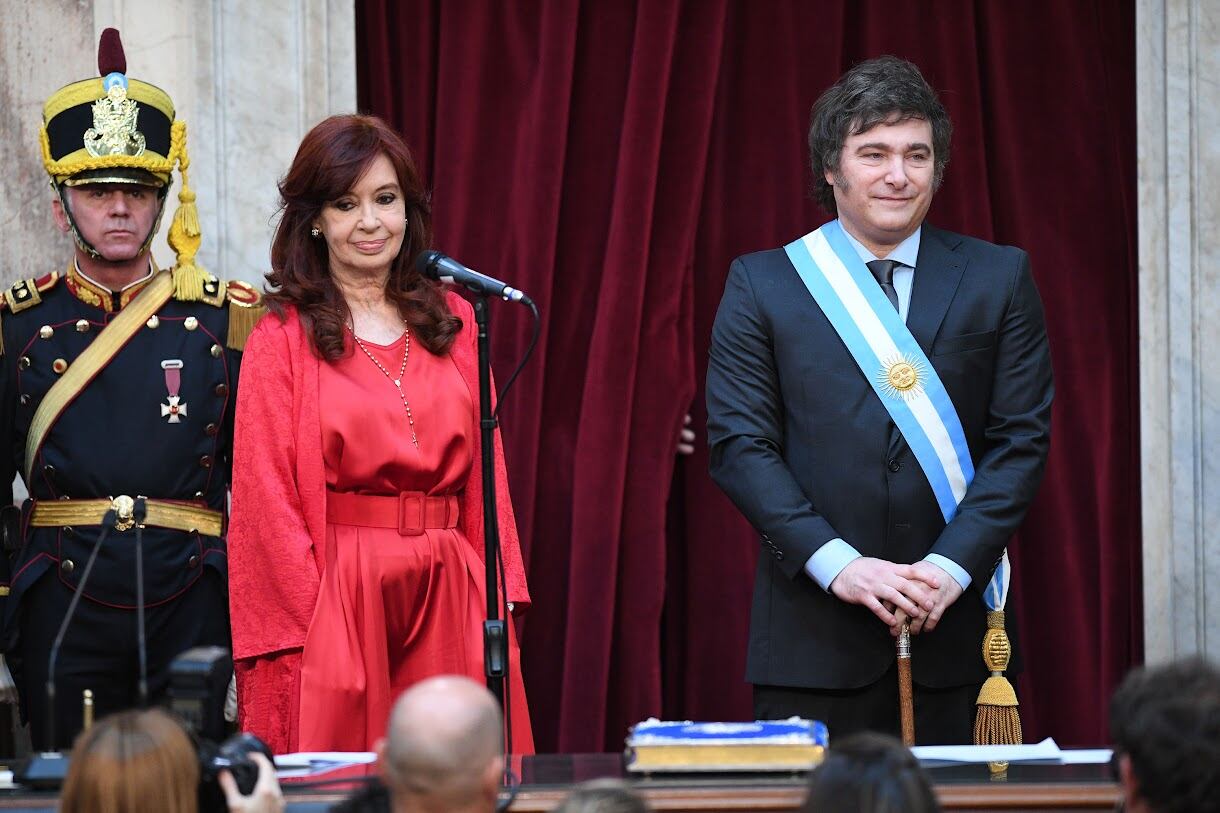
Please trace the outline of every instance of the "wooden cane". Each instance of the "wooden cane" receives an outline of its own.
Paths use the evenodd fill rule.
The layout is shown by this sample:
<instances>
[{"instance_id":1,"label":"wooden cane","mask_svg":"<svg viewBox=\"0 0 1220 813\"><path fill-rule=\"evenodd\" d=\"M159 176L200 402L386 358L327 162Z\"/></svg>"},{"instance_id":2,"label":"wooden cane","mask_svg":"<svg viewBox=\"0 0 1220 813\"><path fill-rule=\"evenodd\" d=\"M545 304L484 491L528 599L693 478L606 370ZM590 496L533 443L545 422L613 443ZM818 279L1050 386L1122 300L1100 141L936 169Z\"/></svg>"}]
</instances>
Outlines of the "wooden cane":
<instances>
[{"instance_id":1,"label":"wooden cane","mask_svg":"<svg viewBox=\"0 0 1220 813\"><path fill-rule=\"evenodd\" d=\"M901 732L903 744L911 748L915 743L915 732L911 667L911 657L909 624L904 623L897 639L897 669Z\"/></svg>"}]
</instances>

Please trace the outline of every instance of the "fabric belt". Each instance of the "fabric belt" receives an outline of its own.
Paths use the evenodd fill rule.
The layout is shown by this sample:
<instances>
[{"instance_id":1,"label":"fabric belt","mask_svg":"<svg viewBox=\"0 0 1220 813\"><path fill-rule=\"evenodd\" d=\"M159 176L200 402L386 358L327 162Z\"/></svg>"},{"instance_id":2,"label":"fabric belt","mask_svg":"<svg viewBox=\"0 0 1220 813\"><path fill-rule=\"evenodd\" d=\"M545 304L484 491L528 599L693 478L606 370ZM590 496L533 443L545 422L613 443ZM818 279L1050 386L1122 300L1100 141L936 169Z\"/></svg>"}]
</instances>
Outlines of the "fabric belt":
<instances>
[{"instance_id":1,"label":"fabric belt","mask_svg":"<svg viewBox=\"0 0 1220 813\"><path fill-rule=\"evenodd\" d=\"M123 531L135 526L132 514L134 500L126 495L111 499L35 500L31 512L29 524L34 527L75 526L101 525L108 510L115 509L118 520L114 530ZM199 533L207 536L220 537L223 531L223 513L193 503L153 499L146 499L147 512L142 525Z\"/></svg>"},{"instance_id":2,"label":"fabric belt","mask_svg":"<svg viewBox=\"0 0 1220 813\"><path fill-rule=\"evenodd\" d=\"M459 505L457 496L429 496L422 492L402 492L395 496L379 496L338 492L327 490L327 520L336 524L395 529L402 536L417 536L423 534L425 529L444 529L458 527Z\"/></svg>"}]
</instances>

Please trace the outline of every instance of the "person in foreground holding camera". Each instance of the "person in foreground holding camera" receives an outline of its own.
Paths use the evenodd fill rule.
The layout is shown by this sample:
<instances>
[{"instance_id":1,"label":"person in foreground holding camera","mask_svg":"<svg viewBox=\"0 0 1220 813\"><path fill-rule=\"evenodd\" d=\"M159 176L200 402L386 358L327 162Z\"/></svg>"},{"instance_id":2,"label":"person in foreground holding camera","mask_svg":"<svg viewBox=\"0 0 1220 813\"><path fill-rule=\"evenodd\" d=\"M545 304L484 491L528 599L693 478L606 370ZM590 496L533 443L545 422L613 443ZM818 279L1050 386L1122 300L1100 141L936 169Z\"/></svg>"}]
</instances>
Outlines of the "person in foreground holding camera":
<instances>
[{"instance_id":1,"label":"person in foreground holding camera","mask_svg":"<svg viewBox=\"0 0 1220 813\"><path fill-rule=\"evenodd\" d=\"M913 754L898 740L890 736L871 732L862 732L845 738L831 748L824 762L813 771L810 778L809 792L802 810L807 812L833 810L857 813L937 813L941 807L928 779Z\"/></svg>"},{"instance_id":2,"label":"person in foreground holding camera","mask_svg":"<svg viewBox=\"0 0 1220 813\"><path fill-rule=\"evenodd\" d=\"M1137 669L1128 674L1112 698L1110 710L1110 726L1114 747L1113 764L1124 795L1123 809L1135 813L1201 813L1220 809L1220 667L1201 658L1192 658L1164 666Z\"/></svg>"},{"instance_id":3,"label":"person in foreground holding camera","mask_svg":"<svg viewBox=\"0 0 1220 813\"><path fill-rule=\"evenodd\" d=\"M196 749L182 725L162 709L124 711L105 718L78 736L71 754L71 764L63 789L60 806L61 813L93 813L98 810L113 813L139 813L156 810L160 813L194 813L200 809L200 763ZM285 803L271 762L262 753L249 754L259 768L258 778L250 794L243 796L230 772L222 771L218 778L229 811L236 813L276 813L285 809Z\"/></svg>"}]
</instances>

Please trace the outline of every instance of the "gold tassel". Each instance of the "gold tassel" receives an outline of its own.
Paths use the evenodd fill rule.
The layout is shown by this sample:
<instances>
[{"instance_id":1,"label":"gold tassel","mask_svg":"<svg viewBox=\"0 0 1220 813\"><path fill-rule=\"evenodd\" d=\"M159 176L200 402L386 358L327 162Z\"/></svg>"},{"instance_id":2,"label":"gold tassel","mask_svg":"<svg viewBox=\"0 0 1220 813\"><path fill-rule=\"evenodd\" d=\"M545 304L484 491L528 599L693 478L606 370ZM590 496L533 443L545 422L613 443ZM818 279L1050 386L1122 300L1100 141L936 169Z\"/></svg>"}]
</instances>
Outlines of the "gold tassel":
<instances>
[{"instance_id":1,"label":"gold tassel","mask_svg":"<svg viewBox=\"0 0 1220 813\"><path fill-rule=\"evenodd\" d=\"M982 647L982 657L991 675L982 686L977 701L977 713L974 731L974 744L989 745L1020 744L1024 741L1015 689L1002 673L1007 669L1011 655L1011 645L1005 630L1004 611L990 611L987 615L987 628ZM992 773L999 773L1007 770L1007 763L991 763Z\"/></svg>"},{"instance_id":2,"label":"gold tassel","mask_svg":"<svg viewBox=\"0 0 1220 813\"><path fill-rule=\"evenodd\" d=\"M252 307L236 305L230 302L229 309L228 329L226 345L232 350L243 351L248 338L257 323L266 311L265 307L259 306Z\"/></svg>"},{"instance_id":3,"label":"gold tassel","mask_svg":"<svg viewBox=\"0 0 1220 813\"><path fill-rule=\"evenodd\" d=\"M183 184L178 195L179 205L174 215L168 235L168 243L176 253L177 263L172 273L174 285L174 298L183 301L199 301L203 296L203 285L206 278L206 273L195 264L195 257L201 243L201 232L196 204L196 196L189 184L188 169L190 164L186 141L185 123L178 119L173 125L175 139L178 144L178 166Z\"/></svg>"}]
</instances>

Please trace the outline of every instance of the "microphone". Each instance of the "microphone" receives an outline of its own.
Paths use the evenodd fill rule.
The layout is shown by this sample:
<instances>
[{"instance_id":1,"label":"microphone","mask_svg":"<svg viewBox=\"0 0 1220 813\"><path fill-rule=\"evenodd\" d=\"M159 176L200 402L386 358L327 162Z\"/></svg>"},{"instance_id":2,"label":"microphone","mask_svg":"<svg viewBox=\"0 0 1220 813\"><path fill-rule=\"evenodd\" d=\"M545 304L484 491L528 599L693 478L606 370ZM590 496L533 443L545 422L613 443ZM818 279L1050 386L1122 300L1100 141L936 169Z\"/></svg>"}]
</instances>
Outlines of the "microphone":
<instances>
[{"instance_id":1,"label":"microphone","mask_svg":"<svg viewBox=\"0 0 1220 813\"><path fill-rule=\"evenodd\" d=\"M478 294L500 297L506 301L514 301L531 307L534 303L525 293L501 281L473 270L442 253L433 249L421 253L416 260L416 269L421 275L434 280L464 287Z\"/></svg>"},{"instance_id":2,"label":"microphone","mask_svg":"<svg viewBox=\"0 0 1220 813\"><path fill-rule=\"evenodd\" d=\"M78 606L100 550L111 529L117 524L118 517L116 509L112 507L105 514L97 537L49 652L46 685L46 750L31 756L18 778L22 784L39 789L58 789L65 779L68 767L68 759L66 755L56 750L58 746L55 721L57 701L55 679L56 666L65 635Z\"/></svg>"}]
</instances>

